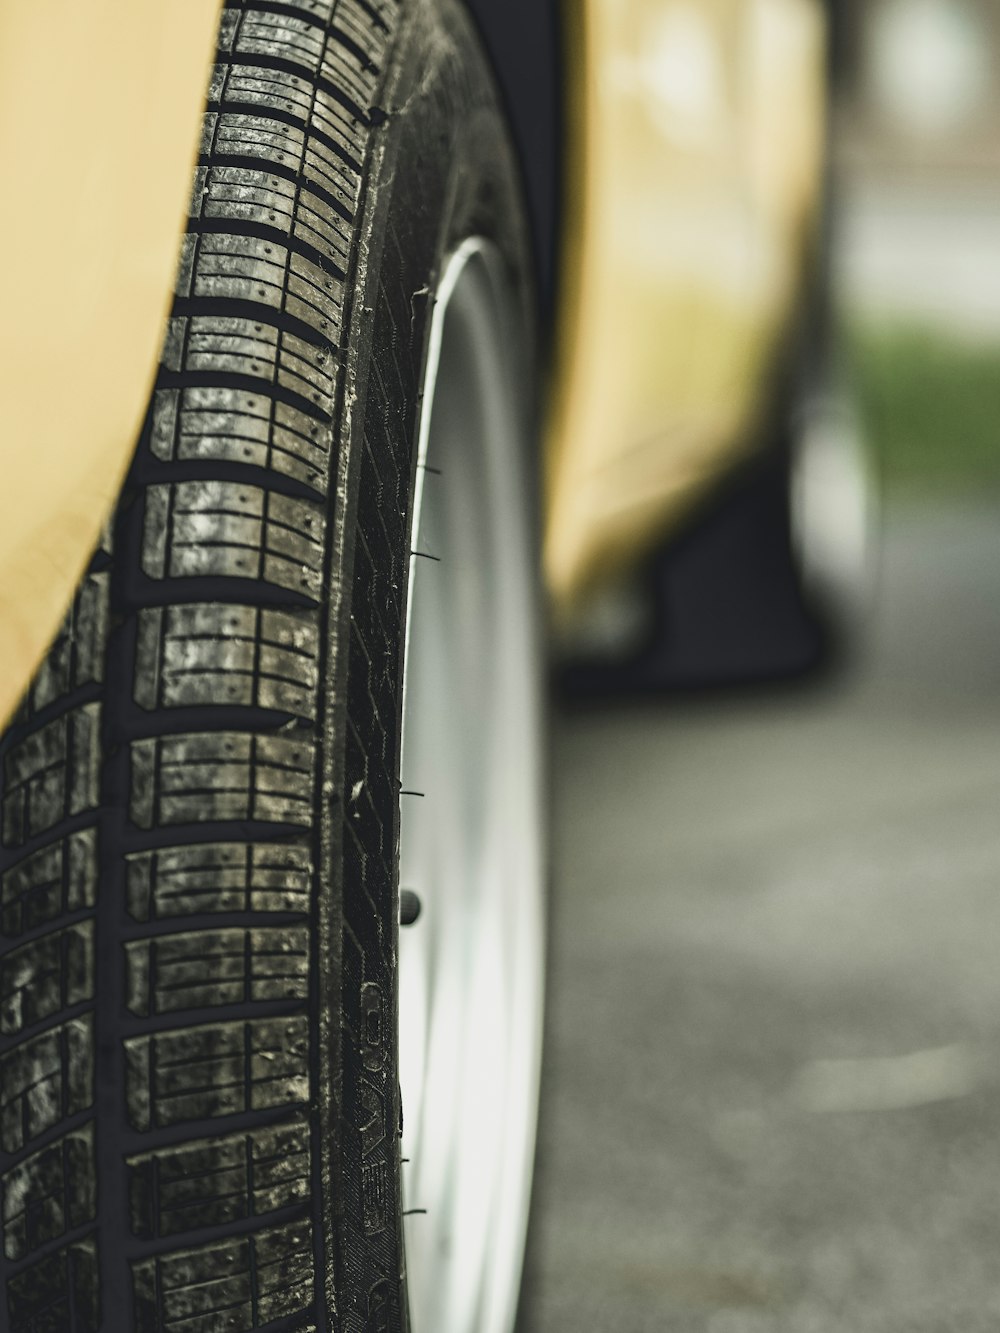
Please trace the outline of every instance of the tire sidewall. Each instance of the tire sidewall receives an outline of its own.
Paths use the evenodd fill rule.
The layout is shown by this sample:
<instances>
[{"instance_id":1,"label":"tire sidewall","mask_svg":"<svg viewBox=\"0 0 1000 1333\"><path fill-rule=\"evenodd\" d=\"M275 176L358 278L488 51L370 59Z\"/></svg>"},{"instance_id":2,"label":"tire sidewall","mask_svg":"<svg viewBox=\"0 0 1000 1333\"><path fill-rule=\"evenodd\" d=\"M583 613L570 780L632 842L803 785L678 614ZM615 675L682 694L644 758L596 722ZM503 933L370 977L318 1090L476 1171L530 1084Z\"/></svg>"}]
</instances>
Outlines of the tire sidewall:
<instances>
[{"instance_id":1,"label":"tire sidewall","mask_svg":"<svg viewBox=\"0 0 1000 1333\"><path fill-rule=\"evenodd\" d=\"M348 1319L345 1327L393 1330L407 1327L400 1190L397 978L399 787L404 628L416 457L434 292L449 256L470 236L489 240L499 254L518 309L518 373L529 377L534 362L535 326L529 243L516 164L491 76L470 21L454 0L419 0L400 24L378 132L368 161L367 197L347 339L344 401L335 448L339 461L342 530L328 584L347 591L330 610L330 675L321 790L336 793L321 851L320 892L332 906L320 947L330 1038L337 1052L328 1067L333 1086L321 1090L322 1135L328 1144L326 1194L335 1273L329 1296ZM366 1037L374 1006L379 1012L380 1038L374 1047ZM372 662L381 655L386 665L373 689ZM384 1127L373 1147L372 1117Z\"/></svg>"}]
</instances>

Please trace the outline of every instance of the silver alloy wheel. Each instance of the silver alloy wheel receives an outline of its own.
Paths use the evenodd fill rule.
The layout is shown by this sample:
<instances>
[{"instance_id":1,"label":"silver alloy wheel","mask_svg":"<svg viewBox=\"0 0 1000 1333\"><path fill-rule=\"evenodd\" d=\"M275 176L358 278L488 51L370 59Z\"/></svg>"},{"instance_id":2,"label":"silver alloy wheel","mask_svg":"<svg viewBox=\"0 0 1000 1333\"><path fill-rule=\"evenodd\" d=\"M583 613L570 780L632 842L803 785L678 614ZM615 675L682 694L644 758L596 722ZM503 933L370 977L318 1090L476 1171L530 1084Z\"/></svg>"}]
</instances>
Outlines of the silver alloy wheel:
<instances>
[{"instance_id":1,"label":"silver alloy wheel","mask_svg":"<svg viewBox=\"0 0 1000 1333\"><path fill-rule=\"evenodd\" d=\"M438 287L429 350L415 496L404 677L400 859L400 885L417 893L423 908L416 923L402 930L400 946L400 1079L403 1107L404 1229L409 1300L413 1333L510 1333L515 1316L533 1165L543 1004L543 900L542 759L534 548L525 440L528 414L512 301L496 251L473 238L450 258Z\"/></svg>"}]
</instances>

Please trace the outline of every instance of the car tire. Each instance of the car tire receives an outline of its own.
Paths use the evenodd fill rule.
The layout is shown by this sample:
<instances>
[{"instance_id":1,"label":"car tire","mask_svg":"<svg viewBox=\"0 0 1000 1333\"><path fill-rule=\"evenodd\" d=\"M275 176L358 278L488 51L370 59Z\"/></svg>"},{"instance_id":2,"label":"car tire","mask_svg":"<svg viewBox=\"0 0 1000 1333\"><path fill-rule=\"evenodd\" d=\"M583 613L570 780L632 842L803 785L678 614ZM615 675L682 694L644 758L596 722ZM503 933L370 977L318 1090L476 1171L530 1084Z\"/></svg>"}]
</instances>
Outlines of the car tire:
<instances>
[{"instance_id":1,"label":"car tire","mask_svg":"<svg viewBox=\"0 0 1000 1333\"><path fill-rule=\"evenodd\" d=\"M540 1037L541 935L540 715L530 448L535 391L530 257L516 167L490 74L467 16L455 0L243 0L224 8L187 235L149 413L116 510L59 635L0 742L0 1169L4 1327L15 1333L361 1332L508 1333L513 1318L530 1177ZM399 884L401 780L405 640L420 636L420 596L407 614L413 566L450 560L450 550L425 551L413 506L432 450L446 482L454 448L489 452L468 493L491 536L461 547L465 582L490 594L467 621L468 592L446 604L431 642L447 664L480 631L509 643L488 676L460 672L439 724L473 740L462 753L486 836L465 899L436 903L434 883L409 884L425 913L494 911L510 887L498 819L509 818L523 878L489 962L499 981L475 997L476 1013L521 1015L503 1030L515 1133L476 1117L476 1090L462 1087L462 1134L520 1175L513 1198L462 1185L488 1216L455 1214L423 1255L422 1288L463 1290L435 1319L408 1307L403 1212L422 1218L421 1199L402 1199L407 1122L423 1114L399 1082ZM495 413L479 405L481 430L434 429L444 385L480 383ZM421 972L425 993L439 968L461 984L460 929ZM455 1252L482 1270L456 1273L447 1243L464 1227L481 1229L478 1244ZM459 845L462 828L434 825L439 843ZM447 356L467 357L464 376L446 368ZM491 696L510 711L500 728ZM490 1233L506 1248L490 1260Z\"/></svg>"}]
</instances>

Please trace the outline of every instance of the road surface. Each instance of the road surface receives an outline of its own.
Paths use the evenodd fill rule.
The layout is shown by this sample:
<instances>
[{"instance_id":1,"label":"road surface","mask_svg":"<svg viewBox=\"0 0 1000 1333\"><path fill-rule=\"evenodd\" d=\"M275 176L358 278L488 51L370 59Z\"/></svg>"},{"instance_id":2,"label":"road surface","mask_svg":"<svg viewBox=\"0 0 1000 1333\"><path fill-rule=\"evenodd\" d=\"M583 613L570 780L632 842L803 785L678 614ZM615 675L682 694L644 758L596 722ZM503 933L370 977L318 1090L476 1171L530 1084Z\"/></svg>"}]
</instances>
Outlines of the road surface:
<instances>
[{"instance_id":1,"label":"road surface","mask_svg":"<svg viewBox=\"0 0 1000 1333\"><path fill-rule=\"evenodd\" d=\"M889 521L881 603L866 664L834 688L714 701L646 703L561 716L557 724L555 863L549 1027L536 1207L523 1303L522 1333L985 1333L1000 1328L1000 510L983 504L905 511Z\"/></svg>"}]
</instances>

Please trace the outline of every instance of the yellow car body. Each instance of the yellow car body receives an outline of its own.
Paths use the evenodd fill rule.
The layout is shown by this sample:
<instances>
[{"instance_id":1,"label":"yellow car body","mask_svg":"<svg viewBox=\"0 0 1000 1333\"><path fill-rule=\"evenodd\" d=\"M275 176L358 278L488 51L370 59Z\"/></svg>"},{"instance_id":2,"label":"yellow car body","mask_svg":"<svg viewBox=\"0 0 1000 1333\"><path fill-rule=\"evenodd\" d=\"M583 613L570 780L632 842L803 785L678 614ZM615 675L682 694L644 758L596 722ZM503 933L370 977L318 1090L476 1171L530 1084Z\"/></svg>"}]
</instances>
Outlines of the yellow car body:
<instances>
[{"instance_id":1,"label":"yellow car body","mask_svg":"<svg viewBox=\"0 0 1000 1333\"><path fill-rule=\"evenodd\" d=\"M6 186L0 233L8 260L0 322L0 401L3 413L0 503L0 719L12 710L60 623L121 486L148 403L172 293L219 14L218 0L90 0L85 4L39 5L32 0L6 0L0 7L0 166Z\"/></svg>"},{"instance_id":2,"label":"yellow car body","mask_svg":"<svg viewBox=\"0 0 1000 1333\"><path fill-rule=\"evenodd\" d=\"M578 49L567 64L581 75L570 91L572 141L561 338L547 460L546 573L556 610L569 610L600 579L609 577L688 508L734 454L750 446L774 361L802 292L820 195L824 142L825 10L814 0L584 0L582 24L567 28Z\"/></svg>"},{"instance_id":3,"label":"yellow car body","mask_svg":"<svg viewBox=\"0 0 1000 1333\"><path fill-rule=\"evenodd\" d=\"M546 446L545 571L555 607L566 611L665 529L751 439L769 376L800 293L822 176L825 27L821 0L563 0L568 57L566 219L555 373ZM8 0L0 9L0 164L8 191L0 228L7 269L0 333L0 394L4 415L0 532L0 718L8 716L55 633L119 490L145 412L172 290L219 10L218 0L92 0L86 5L40 6L30 0Z\"/></svg>"}]
</instances>

